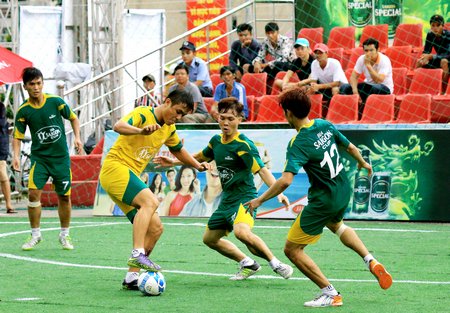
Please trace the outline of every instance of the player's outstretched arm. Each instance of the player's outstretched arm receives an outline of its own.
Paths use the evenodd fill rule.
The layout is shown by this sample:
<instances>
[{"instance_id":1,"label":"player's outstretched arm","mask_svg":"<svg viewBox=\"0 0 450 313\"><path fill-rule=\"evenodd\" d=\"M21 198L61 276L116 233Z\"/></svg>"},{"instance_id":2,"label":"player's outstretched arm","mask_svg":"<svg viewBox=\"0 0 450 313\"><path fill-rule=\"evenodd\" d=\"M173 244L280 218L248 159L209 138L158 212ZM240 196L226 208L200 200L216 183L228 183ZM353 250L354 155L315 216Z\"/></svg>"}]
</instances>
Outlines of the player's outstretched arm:
<instances>
[{"instance_id":1,"label":"player's outstretched arm","mask_svg":"<svg viewBox=\"0 0 450 313\"><path fill-rule=\"evenodd\" d=\"M143 128L139 128L129 124L121 120L120 120L114 125L113 130L122 135L149 135L160 128L160 125L156 124L146 126Z\"/></svg>"},{"instance_id":2,"label":"player's outstretched arm","mask_svg":"<svg viewBox=\"0 0 450 313\"><path fill-rule=\"evenodd\" d=\"M201 153L198 153L193 156L184 148L183 148L178 151L172 151L172 154L183 164L190 165L192 166L199 171L204 171L209 170L211 169L211 165L204 160Z\"/></svg>"},{"instance_id":3,"label":"player's outstretched arm","mask_svg":"<svg viewBox=\"0 0 450 313\"><path fill-rule=\"evenodd\" d=\"M250 214L253 214L253 210L260 206L264 202L278 195L290 186L293 180L294 174L289 172L283 172L282 177L275 181L275 183L271 185L269 189L257 198L250 201L244 204L245 207L247 207L247 211L250 211Z\"/></svg>"},{"instance_id":4,"label":"player's outstretched arm","mask_svg":"<svg viewBox=\"0 0 450 313\"><path fill-rule=\"evenodd\" d=\"M372 174L372 166L364 160L359 150L356 146L351 143L350 143L348 147L347 146L347 151L358 163L358 170L361 170L359 169L364 168L368 170L368 175L371 176Z\"/></svg>"},{"instance_id":5,"label":"player's outstretched arm","mask_svg":"<svg viewBox=\"0 0 450 313\"><path fill-rule=\"evenodd\" d=\"M83 145L80 138L80 125L79 120L76 116L74 119L70 120L71 126L72 127L75 138L74 141L74 147L77 154L80 154L83 150Z\"/></svg>"},{"instance_id":6,"label":"player's outstretched arm","mask_svg":"<svg viewBox=\"0 0 450 313\"><path fill-rule=\"evenodd\" d=\"M268 187L271 187L276 181L276 180L271 171L265 167L262 167L258 173L259 174L261 178ZM282 203L287 206L290 204L289 201L289 200L284 194L280 193L278 195L277 193L278 200L281 204Z\"/></svg>"}]
</instances>

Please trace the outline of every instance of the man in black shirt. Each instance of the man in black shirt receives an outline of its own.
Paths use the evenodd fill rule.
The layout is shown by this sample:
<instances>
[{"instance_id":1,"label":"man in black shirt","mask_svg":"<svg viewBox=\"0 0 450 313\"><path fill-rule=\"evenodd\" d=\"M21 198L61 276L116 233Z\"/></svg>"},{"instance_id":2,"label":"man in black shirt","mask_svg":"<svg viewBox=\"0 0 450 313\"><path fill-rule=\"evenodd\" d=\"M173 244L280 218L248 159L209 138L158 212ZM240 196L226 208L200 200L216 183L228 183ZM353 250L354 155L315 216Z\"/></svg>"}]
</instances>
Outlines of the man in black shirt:
<instances>
[{"instance_id":1,"label":"man in black shirt","mask_svg":"<svg viewBox=\"0 0 450 313\"><path fill-rule=\"evenodd\" d=\"M236 80L239 81L244 73L253 73L253 67L252 62L256 57L261 47L260 43L252 37L252 25L244 23L237 26L236 31L239 37L239 40L237 40L232 43L231 50L229 58L230 66L235 70L236 74Z\"/></svg>"},{"instance_id":2,"label":"man in black shirt","mask_svg":"<svg viewBox=\"0 0 450 313\"><path fill-rule=\"evenodd\" d=\"M274 85L280 89L285 90L290 88L303 86L308 83L307 79L308 79L311 72L311 64L315 59L311 52L308 39L303 38L298 38L294 44L294 48L297 58L291 63L287 72L283 79L279 79L275 80ZM295 83L290 82L290 78L296 73L300 81Z\"/></svg>"},{"instance_id":3,"label":"man in black shirt","mask_svg":"<svg viewBox=\"0 0 450 313\"><path fill-rule=\"evenodd\" d=\"M444 18L440 15L433 15L430 20L431 29L426 38L424 50L417 63L417 67L432 68L442 68L443 72L442 90L443 94L446 91L447 83L449 76L450 47L450 31L444 29ZM433 47L437 54L432 54Z\"/></svg>"}]
</instances>

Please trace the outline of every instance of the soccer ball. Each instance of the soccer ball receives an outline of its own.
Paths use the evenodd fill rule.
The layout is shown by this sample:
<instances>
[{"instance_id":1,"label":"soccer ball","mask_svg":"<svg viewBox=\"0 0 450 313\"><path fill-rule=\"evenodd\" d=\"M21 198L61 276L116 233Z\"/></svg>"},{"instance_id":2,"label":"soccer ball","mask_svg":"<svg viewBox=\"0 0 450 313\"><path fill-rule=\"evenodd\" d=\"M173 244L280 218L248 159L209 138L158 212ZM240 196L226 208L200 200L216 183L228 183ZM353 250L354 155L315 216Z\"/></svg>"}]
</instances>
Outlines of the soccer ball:
<instances>
[{"instance_id":1,"label":"soccer ball","mask_svg":"<svg viewBox=\"0 0 450 313\"><path fill-rule=\"evenodd\" d=\"M138 281L138 288L144 295L149 296L157 296L164 292L166 285L165 278L161 272L152 272L144 272L139 276Z\"/></svg>"}]
</instances>

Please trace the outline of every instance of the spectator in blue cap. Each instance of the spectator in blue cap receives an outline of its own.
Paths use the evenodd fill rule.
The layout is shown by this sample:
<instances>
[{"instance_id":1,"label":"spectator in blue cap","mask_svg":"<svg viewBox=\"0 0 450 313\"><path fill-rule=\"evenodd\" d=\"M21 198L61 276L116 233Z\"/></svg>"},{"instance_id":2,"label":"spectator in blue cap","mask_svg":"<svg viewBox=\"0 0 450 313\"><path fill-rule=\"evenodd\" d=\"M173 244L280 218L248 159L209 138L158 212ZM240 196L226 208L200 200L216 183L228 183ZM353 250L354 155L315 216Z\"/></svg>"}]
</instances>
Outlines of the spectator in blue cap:
<instances>
[{"instance_id":1,"label":"spectator in blue cap","mask_svg":"<svg viewBox=\"0 0 450 313\"><path fill-rule=\"evenodd\" d=\"M303 86L307 84L309 76L311 72L311 65L315 58L311 53L309 41L304 38L298 38L294 44L294 50L297 57L290 65L288 70L286 74L283 79L279 79L275 80L274 85L280 89L285 90L290 88ZM289 81L294 73L299 77L300 82L292 83Z\"/></svg>"}]
</instances>

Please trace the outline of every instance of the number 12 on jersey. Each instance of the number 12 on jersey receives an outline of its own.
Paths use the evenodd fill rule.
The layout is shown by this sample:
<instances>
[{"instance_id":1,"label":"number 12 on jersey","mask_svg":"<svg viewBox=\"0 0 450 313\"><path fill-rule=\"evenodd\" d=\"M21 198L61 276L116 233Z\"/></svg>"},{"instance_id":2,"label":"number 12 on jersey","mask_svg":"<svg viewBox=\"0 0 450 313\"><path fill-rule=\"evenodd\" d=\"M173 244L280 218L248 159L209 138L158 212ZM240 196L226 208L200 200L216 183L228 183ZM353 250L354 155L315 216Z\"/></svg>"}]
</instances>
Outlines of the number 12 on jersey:
<instances>
[{"instance_id":1,"label":"number 12 on jersey","mask_svg":"<svg viewBox=\"0 0 450 313\"><path fill-rule=\"evenodd\" d=\"M343 168L343 164L339 162L339 155L337 147L335 143L334 142L331 146L329 151L325 151L323 159L320 164L322 168L327 164L329 168L330 172L330 178L332 179L338 175ZM333 163L333 159L335 156L335 163Z\"/></svg>"}]
</instances>

